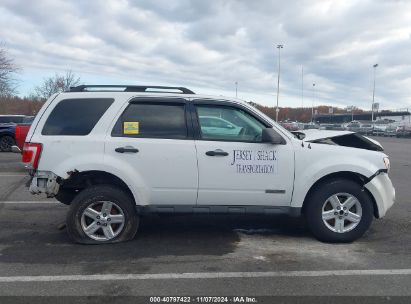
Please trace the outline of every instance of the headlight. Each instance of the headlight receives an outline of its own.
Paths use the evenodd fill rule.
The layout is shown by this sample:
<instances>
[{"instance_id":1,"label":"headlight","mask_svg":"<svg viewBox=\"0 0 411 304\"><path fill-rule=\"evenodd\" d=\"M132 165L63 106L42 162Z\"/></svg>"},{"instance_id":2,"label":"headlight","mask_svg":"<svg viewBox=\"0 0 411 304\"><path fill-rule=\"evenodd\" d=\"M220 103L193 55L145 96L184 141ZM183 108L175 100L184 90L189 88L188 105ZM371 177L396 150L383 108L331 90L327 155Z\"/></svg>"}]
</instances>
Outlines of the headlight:
<instances>
[{"instance_id":1,"label":"headlight","mask_svg":"<svg viewBox=\"0 0 411 304\"><path fill-rule=\"evenodd\" d=\"M388 157L384 157L383 160L385 167L387 170L388 173L390 170L390 161Z\"/></svg>"}]
</instances>

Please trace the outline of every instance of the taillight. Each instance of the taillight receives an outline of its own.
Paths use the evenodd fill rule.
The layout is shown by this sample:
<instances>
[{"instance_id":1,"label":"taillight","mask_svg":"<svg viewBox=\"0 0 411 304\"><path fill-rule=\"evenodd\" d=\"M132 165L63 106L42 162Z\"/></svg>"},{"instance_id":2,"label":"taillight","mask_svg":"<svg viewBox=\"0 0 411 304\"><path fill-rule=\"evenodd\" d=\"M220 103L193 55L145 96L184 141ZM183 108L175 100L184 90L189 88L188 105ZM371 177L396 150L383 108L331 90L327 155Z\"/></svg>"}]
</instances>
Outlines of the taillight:
<instances>
[{"instance_id":1,"label":"taillight","mask_svg":"<svg viewBox=\"0 0 411 304\"><path fill-rule=\"evenodd\" d=\"M37 169L40 156L42 147L42 145L38 143L24 143L22 155L22 162L30 169Z\"/></svg>"}]
</instances>

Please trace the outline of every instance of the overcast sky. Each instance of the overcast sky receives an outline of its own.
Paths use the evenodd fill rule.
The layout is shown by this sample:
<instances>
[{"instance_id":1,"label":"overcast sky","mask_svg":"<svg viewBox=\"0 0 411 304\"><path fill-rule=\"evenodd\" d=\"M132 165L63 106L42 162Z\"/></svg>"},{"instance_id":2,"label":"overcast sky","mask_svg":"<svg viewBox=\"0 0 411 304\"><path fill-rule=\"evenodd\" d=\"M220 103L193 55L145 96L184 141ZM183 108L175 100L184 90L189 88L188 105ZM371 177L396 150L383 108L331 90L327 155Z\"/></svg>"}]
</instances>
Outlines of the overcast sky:
<instances>
[{"instance_id":1,"label":"overcast sky","mask_svg":"<svg viewBox=\"0 0 411 304\"><path fill-rule=\"evenodd\" d=\"M411 1L392 0L274 1L223 0L219 1L150 0L134 1L119 0L87 1L73 0L69 1L55 0L36 1L14 0L0 0L0 37L18 65L22 67L20 93L27 94L45 77L70 69L80 76L84 83L104 84L113 83L172 85L185 86L201 93L235 96L235 82L238 81L238 97L273 106L276 101L278 59L277 43L284 44L281 54L280 106L311 106L314 99L315 104L354 105L370 109L372 98L373 64L378 63L376 70L376 100L384 108L411 108ZM304 69L304 100L302 96L302 65ZM312 83L316 83L314 93Z\"/></svg>"}]
</instances>

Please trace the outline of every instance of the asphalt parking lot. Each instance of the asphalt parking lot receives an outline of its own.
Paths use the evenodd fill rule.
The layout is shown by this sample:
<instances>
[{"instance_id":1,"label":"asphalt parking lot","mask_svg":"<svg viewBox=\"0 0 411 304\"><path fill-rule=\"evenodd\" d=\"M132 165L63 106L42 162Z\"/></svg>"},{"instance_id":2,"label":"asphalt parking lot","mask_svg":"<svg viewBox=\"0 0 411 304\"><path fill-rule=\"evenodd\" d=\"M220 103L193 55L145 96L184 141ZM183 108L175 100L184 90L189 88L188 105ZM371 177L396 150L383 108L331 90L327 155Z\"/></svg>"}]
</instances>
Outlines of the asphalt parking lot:
<instances>
[{"instance_id":1,"label":"asphalt parking lot","mask_svg":"<svg viewBox=\"0 0 411 304\"><path fill-rule=\"evenodd\" d=\"M362 239L352 244L325 244L317 241L308 232L302 220L275 216L248 217L228 216L180 216L160 217L154 216L143 218L138 235L132 242L113 245L87 246L70 243L63 227L67 207L52 200L30 195L24 185L27 178L16 154L0 152L0 295L207 295L242 295L246 296L271 295L344 295L411 296L411 139L379 138L391 160L391 178L397 190L397 201L386 217L380 220L375 220L370 229Z\"/></svg>"}]
</instances>

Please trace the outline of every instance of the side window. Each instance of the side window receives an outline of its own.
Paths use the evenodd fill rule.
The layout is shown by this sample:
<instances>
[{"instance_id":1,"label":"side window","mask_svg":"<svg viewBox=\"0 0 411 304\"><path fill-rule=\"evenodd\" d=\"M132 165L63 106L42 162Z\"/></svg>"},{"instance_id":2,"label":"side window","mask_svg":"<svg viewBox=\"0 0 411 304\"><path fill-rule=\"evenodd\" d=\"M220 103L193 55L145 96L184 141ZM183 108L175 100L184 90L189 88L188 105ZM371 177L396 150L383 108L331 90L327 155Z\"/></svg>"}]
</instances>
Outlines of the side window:
<instances>
[{"instance_id":1,"label":"side window","mask_svg":"<svg viewBox=\"0 0 411 304\"><path fill-rule=\"evenodd\" d=\"M128 106L120 117L113 129L112 136L117 137L156 138L179 139L183 139L187 138L187 130L185 114L185 105L176 103L152 103L138 103L132 103Z\"/></svg>"},{"instance_id":2,"label":"side window","mask_svg":"<svg viewBox=\"0 0 411 304\"><path fill-rule=\"evenodd\" d=\"M46 121L42 131L42 135L66 135L83 136L89 134L102 116L114 101L114 99L101 98L101 99L90 98L88 99L66 99L59 102L52 111Z\"/></svg>"},{"instance_id":3,"label":"side window","mask_svg":"<svg viewBox=\"0 0 411 304\"><path fill-rule=\"evenodd\" d=\"M196 105L201 133L201 138L205 140L218 140L235 141L256 142L260 142L262 131L266 126L263 124L254 117L246 112L238 108L228 106L206 105Z\"/></svg>"}]
</instances>

